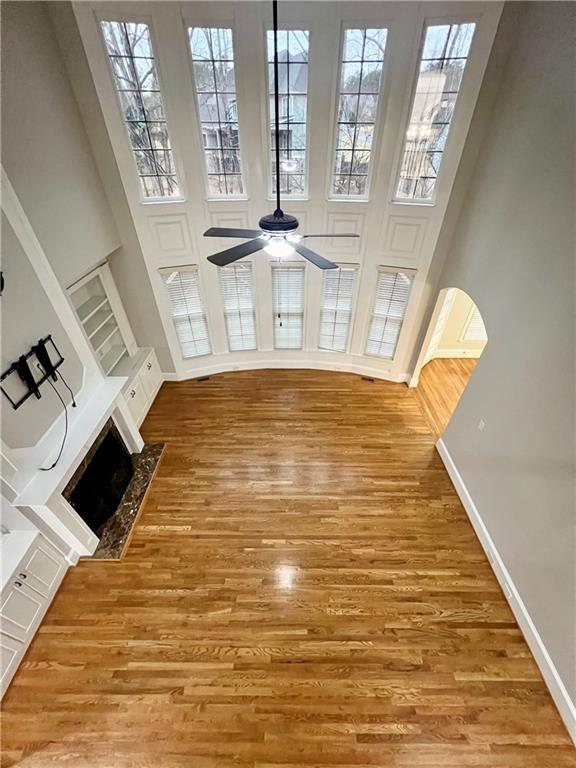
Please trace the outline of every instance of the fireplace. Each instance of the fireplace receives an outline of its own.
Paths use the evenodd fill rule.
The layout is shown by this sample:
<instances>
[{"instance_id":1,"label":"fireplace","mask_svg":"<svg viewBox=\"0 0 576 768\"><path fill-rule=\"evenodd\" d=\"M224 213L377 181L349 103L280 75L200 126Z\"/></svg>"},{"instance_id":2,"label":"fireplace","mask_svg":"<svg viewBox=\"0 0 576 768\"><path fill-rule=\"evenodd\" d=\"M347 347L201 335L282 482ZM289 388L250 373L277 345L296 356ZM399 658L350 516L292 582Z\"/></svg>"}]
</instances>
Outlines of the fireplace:
<instances>
[{"instance_id":1,"label":"fireplace","mask_svg":"<svg viewBox=\"0 0 576 768\"><path fill-rule=\"evenodd\" d=\"M109 419L84 458L63 492L65 498L94 533L100 537L108 520L114 515L127 488L134 474L134 465L130 454L113 420Z\"/></svg>"}]
</instances>

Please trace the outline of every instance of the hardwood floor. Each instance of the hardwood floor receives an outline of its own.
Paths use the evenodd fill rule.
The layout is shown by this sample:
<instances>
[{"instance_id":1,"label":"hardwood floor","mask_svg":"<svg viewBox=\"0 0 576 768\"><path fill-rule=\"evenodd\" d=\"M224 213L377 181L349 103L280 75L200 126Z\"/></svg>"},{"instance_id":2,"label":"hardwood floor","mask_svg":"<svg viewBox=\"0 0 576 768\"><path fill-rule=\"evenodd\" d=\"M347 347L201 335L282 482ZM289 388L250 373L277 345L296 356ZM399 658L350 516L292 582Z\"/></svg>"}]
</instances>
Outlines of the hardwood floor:
<instances>
[{"instance_id":1,"label":"hardwood floor","mask_svg":"<svg viewBox=\"0 0 576 768\"><path fill-rule=\"evenodd\" d=\"M477 359L465 358L439 358L432 360L423 367L420 373L419 382L415 391L433 431L438 437L443 433L477 363Z\"/></svg>"},{"instance_id":2,"label":"hardwood floor","mask_svg":"<svg viewBox=\"0 0 576 768\"><path fill-rule=\"evenodd\" d=\"M3 765L33 768L58 765L79 768L339 768L378 766L382 768L562 768L575 765L575 752L540 675L444 469L414 391L398 384L365 381L351 374L276 370L222 374L203 382L165 383L142 429L146 441L166 441L167 447L124 560L117 562L84 561L68 575L3 703Z\"/></svg>"}]
</instances>

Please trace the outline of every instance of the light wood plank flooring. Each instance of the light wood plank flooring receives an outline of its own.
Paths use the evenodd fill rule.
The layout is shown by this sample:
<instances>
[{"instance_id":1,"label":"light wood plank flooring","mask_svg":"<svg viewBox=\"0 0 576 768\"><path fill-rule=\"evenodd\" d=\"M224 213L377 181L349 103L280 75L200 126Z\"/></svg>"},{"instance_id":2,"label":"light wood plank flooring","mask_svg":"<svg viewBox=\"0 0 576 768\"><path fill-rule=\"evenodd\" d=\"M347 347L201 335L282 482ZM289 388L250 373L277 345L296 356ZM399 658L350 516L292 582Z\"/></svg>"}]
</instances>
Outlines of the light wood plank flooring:
<instances>
[{"instance_id":1,"label":"light wood plank flooring","mask_svg":"<svg viewBox=\"0 0 576 768\"><path fill-rule=\"evenodd\" d=\"M222 374L204 382L165 383L142 430L146 440L168 444L125 558L120 563L85 561L70 571L4 701L2 765L32 768L57 765L78 768L435 768L563 768L574 765L574 751L545 686L442 465L414 391L397 384L365 381L351 374L278 370Z\"/></svg>"},{"instance_id":2,"label":"light wood plank flooring","mask_svg":"<svg viewBox=\"0 0 576 768\"><path fill-rule=\"evenodd\" d=\"M415 391L433 431L438 437L443 433L456 407L472 373L477 363L477 359L465 358L439 358L432 360L423 367L420 373L419 382Z\"/></svg>"}]
</instances>

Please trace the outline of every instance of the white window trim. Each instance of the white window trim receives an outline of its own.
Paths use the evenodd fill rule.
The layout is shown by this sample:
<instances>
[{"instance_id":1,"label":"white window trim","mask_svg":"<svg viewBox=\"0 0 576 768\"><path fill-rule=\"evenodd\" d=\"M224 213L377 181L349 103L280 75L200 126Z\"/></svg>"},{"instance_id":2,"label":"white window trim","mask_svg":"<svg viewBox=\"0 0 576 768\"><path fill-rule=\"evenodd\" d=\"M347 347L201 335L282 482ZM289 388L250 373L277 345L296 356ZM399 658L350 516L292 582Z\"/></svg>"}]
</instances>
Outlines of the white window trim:
<instances>
[{"instance_id":1,"label":"white window trim","mask_svg":"<svg viewBox=\"0 0 576 768\"><path fill-rule=\"evenodd\" d=\"M341 24L337 74L334 97L332 105L332 135L328 169L326 175L326 200L330 202L347 202L370 203L371 195L376 166L379 160L384 126L384 120L388 98L388 84L389 80L387 73L389 67L390 49L390 22L372 22L370 27L367 26L367 21L363 19L361 23L346 21ZM334 195L332 189L333 171L338 132L338 115L345 32L349 29L367 29L370 28L386 29L386 43L378 98L378 102L374 126L374 147L371 151L371 157L369 171L367 178L365 195Z\"/></svg>"},{"instance_id":2,"label":"white window trim","mask_svg":"<svg viewBox=\"0 0 576 768\"><path fill-rule=\"evenodd\" d=\"M425 39L425 32L428 27L446 24L454 24L475 23L476 27L463 75L445 146L442 167L444 168L454 160L454 128L460 126L461 116L465 109L462 104L466 99L460 97L463 92L468 92L470 76L470 70L475 68L480 25L482 20L479 14L452 14L439 16L425 16L421 23L419 43L412 62L412 76L405 108L403 112L401 124L400 139L396 148L395 158L390 179L390 194L389 203L394 206L409 206L423 208L434 208L437 204L439 189L443 186L445 177L449 175L445 172L438 174L432 199L402 198L397 198L396 194L402 163L407 130L415 98L417 84L419 76L419 67ZM471 108L470 121L478 97L477 93Z\"/></svg>"},{"instance_id":3,"label":"white window trim","mask_svg":"<svg viewBox=\"0 0 576 768\"><path fill-rule=\"evenodd\" d=\"M348 331L346 347L344 351L330 350L320 347L320 341L322 318L323 278L321 283L320 304L320 310L318 319L316 339L317 352L324 354L335 354L339 355L350 354L356 321L357 303L361 278L361 266L357 263L349 263L337 262L338 267L344 269L354 269L354 279L351 306L351 312L350 325Z\"/></svg>"},{"instance_id":4,"label":"white window trim","mask_svg":"<svg viewBox=\"0 0 576 768\"><path fill-rule=\"evenodd\" d=\"M184 26L186 50L187 50L191 84L195 109L195 117L203 156L202 161L202 173L206 202L216 202L245 201L249 199L248 176L244 159L244 153L243 149L245 141L243 134L239 93L237 75L237 33L232 20L228 23L220 20L193 20L185 16L183 22ZM239 152L242 181L244 192L238 195L209 195L208 190L208 177L202 141L202 133L198 95L189 40L189 31L194 28L231 29L234 55L234 72L236 95L236 102L238 113Z\"/></svg>"},{"instance_id":5,"label":"white window trim","mask_svg":"<svg viewBox=\"0 0 576 768\"><path fill-rule=\"evenodd\" d=\"M415 268L406 268L401 266L379 265L376 268L376 274L373 286L367 319L362 348L362 355L372 359L387 361L391 364L396 361L406 328L406 318L409 312L414 295L414 285L418 270ZM377 292L378 276L382 272L386 272L393 273L402 272L412 277L411 283L397 340L393 356L389 358L366 352L370 332L370 328L374 314L374 309Z\"/></svg>"},{"instance_id":6,"label":"white window trim","mask_svg":"<svg viewBox=\"0 0 576 768\"><path fill-rule=\"evenodd\" d=\"M178 350L178 355L174 360L181 366L195 360L213 356L215 354L209 315L205 301L206 292L201 269L199 264L186 263L172 266L162 266L157 268L157 277L160 283L160 294L162 298L161 309L165 316L170 332L172 340L172 353L174 356L174 350ZM171 305L166 286L163 279L164 274L175 272L197 271L207 330L210 351L204 354L190 357L183 357L181 345L175 328Z\"/></svg>"},{"instance_id":7,"label":"white window trim","mask_svg":"<svg viewBox=\"0 0 576 768\"><path fill-rule=\"evenodd\" d=\"M103 7L93 11L96 25L96 34L108 76L108 87L112 93L118 120L122 127L122 138L126 152L130 155L134 180L134 186L137 191L137 199L141 205L175 204L182 204L188 200L183 164L176 145L172 140L174 133L173 124L167 106L165 95L165 83L160 62L160 57L156 54L159 50L152 16L147 14L136 14L132 12L123 13L119 10L108 12ZM137 166L122 109L109 56L104 40L100 25L101 21L111 21L147 24L149 31L157 77L159 83L174 163L180 191L180 195L171 197L144 197L142 193Z\"/></svg>"},{"instance_id":8,"label":"white window trim","mask_svg":"<svg viewBox=\"0 0 576 768\"><path fill-rule=\"evenodd\" d=\"M253 303L252 310L254 321L255 347L250 349L236 350L231 350L226 319L226 310L224 300L222 293L222 285L220 275L218 275L219 290L225 329L226 339L229 354L246 353L252 353L256 352L260 349L259 338L259 319L257 311L258 302L256 292L255 267L252 260L243 260L240 262L235 262L237 266L243 265L251 267L252 293ZM233 263L227 266L236 266Z\"/></svg>"},{"instance_id":9,"label":"white window trim","mask_svg":"<svg viewBox=\"0 0 576 768\"><path fill-rule=\"evenodd\" d=\"M278 31L295 30L308 32L308 80L306 96L306 134L305 167L305 185L304 192L299 195L290 195L282 194L282 201L295 201L300 202L309 200L310 142L311 137L310 118L310 84L311 56L313 36L312 22L308 21L300 23L283 23L279 26ZM265 23L263 27L264 43L265 83L265 109L264 114L265 118L266 152L266 161L264 166L267 190L267 201L276 201L276 196L272 186L272 146L271 135L272 131L269 98L270 100L270 84L268 60L268 49L267 32L273 31L271 26Z\"/></svg>"},{"instance_id":10,"label":"white window trim","mask_svg":"<svg viewBox=\"0 0 576 768\"><path fill-rule=\"evenodd\" d=\"M269 283L271 307L271 317L273 322L275 311L274 307L273 288L273 281L272 272L274 268L291 267L296 267L303 268L303 306L302 345L298 348L276 348L275 343L274 328L273 323L271 328L272 334L272 351L281 353L290 352L306 352L306 344L307 338L306 334L308 314L308 281L307 277L308 273L308 263L304 261L273 260L269 260Z\"/></svg>"}]
</instances>

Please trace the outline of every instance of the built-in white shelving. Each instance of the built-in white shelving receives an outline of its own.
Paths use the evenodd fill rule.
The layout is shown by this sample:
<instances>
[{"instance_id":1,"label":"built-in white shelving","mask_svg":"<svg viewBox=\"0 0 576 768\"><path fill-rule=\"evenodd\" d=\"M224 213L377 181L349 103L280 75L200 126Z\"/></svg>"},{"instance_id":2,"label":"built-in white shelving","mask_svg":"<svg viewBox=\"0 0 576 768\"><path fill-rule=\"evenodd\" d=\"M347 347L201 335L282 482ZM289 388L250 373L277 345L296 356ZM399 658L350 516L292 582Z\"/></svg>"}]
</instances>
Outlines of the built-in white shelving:
<instances>
[{"instance_id":1,"label":"built-in white shelving","mask_svg":"<svg viewBox=\"0 0 576 768\"><path fill-rule=\"evenodd\" d=\"M67 289L70 299L104 375L121 380L122 393L129 410L137 425L141 424L163 381L163 376L154 349L138 347L108 265L104 263Z\"/></svg>"},{"instance_id":2,"label":"built-in white shelving","mask_svg":"<svg viewBox=\"0 0 576 768\"><path fill-rule=\"evenodd\" d=\"M69 293L74 307L85 332L105 375L109 375L113 373L116 366L121 360L129 356L129 351L106 289L103 268L100 268L70 288Z\"/></svg>"}]
</instances>

